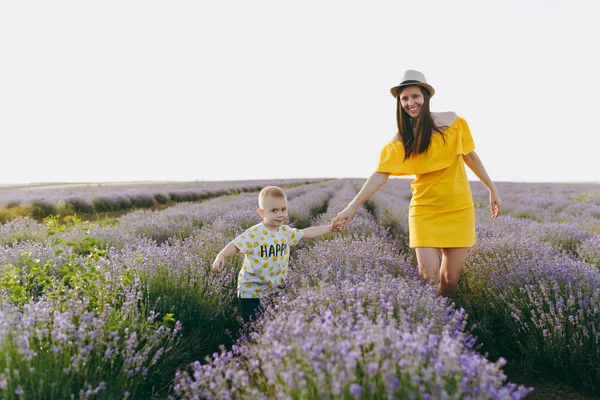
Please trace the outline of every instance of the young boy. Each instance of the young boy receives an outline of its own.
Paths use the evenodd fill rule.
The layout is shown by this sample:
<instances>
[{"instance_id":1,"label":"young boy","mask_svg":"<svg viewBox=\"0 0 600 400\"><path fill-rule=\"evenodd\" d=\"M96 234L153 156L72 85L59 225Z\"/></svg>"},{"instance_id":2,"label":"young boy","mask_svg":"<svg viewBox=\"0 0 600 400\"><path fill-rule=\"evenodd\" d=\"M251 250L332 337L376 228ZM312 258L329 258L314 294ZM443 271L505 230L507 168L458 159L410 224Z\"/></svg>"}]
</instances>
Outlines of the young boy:
<instances>
[{"instance_id":1,"label":"young boy","mask_svg":"<svg viewBox=\"0 0 600 400\"><path fill-rule=\"evenodd\" d=\"M283 287L286 281L289 257L289 247L297 244L302 238L307 239L319 237L328 233L341 231L341 226L329 225L305 228L301 230L284 225L288 217L287 198L283 190L275 186L267 186L260 191L258 199L259 206L258 213L262 218L262 222L248 229L223 248L214 260L212 269L217 275L221 272L225 258L242 252L245 256L243 265L238 275L237 294L239 299L242 316L245 321L256 317L256 311L260 305L260 298L268 288Z\"/></svg>"}]
</instances>

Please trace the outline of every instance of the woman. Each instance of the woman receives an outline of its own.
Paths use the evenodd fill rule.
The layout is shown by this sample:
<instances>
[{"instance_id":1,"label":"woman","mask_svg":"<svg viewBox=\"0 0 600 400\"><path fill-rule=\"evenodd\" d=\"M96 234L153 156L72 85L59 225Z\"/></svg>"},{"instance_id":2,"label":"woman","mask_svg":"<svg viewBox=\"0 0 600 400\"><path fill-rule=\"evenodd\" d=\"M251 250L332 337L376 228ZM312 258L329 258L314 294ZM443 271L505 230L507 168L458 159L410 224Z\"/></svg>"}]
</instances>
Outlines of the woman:
<instances>
[{"instance_id":1,"label":"woman","mask_svg":"<svg viewBox=\"0 0 600 400\"><path fill-rule=\"evenodd\" d=\"M383 186L390 176L417 175L411 185L412 197L409 209L409 225L410 247L415 248L420 276L425 280L437 285L439 294L448 297L455 295L461 270L465 262L467 249L475 244L475 220L473 200L464 165L468 166L489 190L490 211L494 219L500 214L501 201L497 189L489 177L480 159L474 151L474 144L467 122L452 112L436 113L430 112L429 103L435 91L426 81L425 76L419 71L407 70L400 84L390 90L397 102L396 114L398 133L381 151L378 168L367 180L360 191L344 210L335 217L333 223L346 227L357 209ZM440 267L440 248L442 254Z\"/></svg>"}]
</instances>

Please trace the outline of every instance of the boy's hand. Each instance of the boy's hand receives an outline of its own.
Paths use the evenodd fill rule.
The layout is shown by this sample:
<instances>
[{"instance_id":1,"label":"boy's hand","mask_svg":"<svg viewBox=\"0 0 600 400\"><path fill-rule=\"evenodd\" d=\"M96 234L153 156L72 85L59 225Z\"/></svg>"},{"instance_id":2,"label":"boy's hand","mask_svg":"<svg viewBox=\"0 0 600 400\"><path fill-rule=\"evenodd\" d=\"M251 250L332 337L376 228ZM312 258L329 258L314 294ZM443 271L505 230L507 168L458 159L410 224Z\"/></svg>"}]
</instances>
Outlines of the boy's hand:
<instances>
[{"instance_id":1,"label":"boy's hand","mask_svg":"<svg viewBox=\"0 0 600 400\"><path fill-rule=\"evenodd\" d=\"M213 272L217 274L219 274L221 273L224 262L224 257L220 254L219 254L214 261L212 267Z\"/></svg>"}]
</instances>

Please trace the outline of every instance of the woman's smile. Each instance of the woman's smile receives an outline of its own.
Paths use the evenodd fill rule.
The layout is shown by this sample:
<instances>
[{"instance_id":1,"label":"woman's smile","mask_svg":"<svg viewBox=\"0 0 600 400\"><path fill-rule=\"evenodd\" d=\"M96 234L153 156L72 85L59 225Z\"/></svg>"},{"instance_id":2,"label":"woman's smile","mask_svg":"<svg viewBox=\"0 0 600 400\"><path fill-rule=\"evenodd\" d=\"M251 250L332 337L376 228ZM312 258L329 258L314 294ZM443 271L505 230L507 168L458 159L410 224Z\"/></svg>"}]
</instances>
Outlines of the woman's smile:
<instances>
[{"instance_id":1,"label":"woman's smile","mask_svg":"<svg viewBox=\"0 0 600 400\"><path fill-rule=\"evenodd\" d=\"M424 98L422 94L421 90L419 86L408 86L401 92L400 97L401 104L403 109L412 117L417 117L420 113L422 105L424 102Z\"/></svg>"}]
</instances>

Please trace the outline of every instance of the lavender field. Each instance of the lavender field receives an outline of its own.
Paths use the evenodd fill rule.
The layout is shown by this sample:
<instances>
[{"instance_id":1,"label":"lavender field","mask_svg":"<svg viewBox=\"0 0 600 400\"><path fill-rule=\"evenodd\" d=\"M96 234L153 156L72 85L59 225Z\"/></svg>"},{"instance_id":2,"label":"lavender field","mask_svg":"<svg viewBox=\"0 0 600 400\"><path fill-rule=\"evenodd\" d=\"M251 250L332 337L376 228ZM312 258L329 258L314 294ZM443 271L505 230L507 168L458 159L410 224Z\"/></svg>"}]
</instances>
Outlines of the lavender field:
<instances>
[{"instance_id":1,"label":"lavender field","mask_svg":"<svg viewBox=\"0 0 600 400\"><path fill-rule=\"evenodd\" d=\"M264 297L265 315L247 327L239 324L235 298L236 279L242 258L228 259L224 273L215 276L209 268L218 251L243 230L259 222L255 192L212 196L198 201L180 202L162 210L137 209L107 223L82 221L75 213L63 219L51 215L42 222L24 216L0 224L0 397L4 399L504 399L536 398L536 376L573 388L582 399L600 395L600 195L599 185L497 183L504 204L502 217L492 220L487 209L487 193L482 184L472 182L477 218L477 244L470 250L455 303L437 296L434 288L419 282L414 254L408 247L407 215L410 196L409 180L392 179L354 217L348 231L301 242L291 253L289 281L285 291ZM358 191L364 179L345 179L287 185L291 224L300 228L328 223Z\"/></svg>"}]
</instances>

